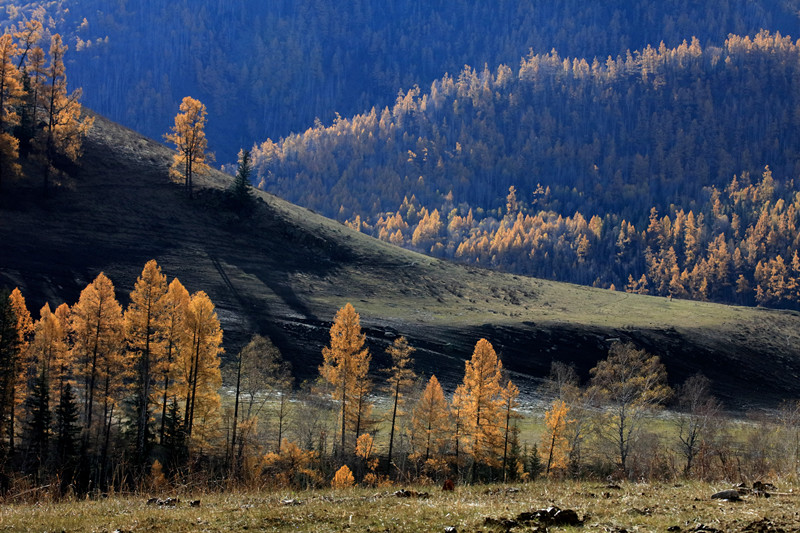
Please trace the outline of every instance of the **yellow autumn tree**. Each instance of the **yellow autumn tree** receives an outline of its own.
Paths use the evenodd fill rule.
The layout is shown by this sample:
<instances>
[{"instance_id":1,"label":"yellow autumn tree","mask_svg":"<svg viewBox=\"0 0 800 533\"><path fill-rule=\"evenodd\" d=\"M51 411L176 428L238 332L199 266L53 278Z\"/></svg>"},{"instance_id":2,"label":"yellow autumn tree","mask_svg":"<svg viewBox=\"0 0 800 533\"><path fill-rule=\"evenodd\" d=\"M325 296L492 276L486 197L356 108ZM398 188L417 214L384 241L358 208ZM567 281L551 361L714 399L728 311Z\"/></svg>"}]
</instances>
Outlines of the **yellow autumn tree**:
<instances>
[{"instance_id":1,"label":"yellow autumn tree","mask_svg":"<svg viewBox=\"0 0 800 533\"><path fill-rule=\"evenodd\" d=\"M499 466L499 453L502 449L503 441L501 430L502 424L501 374L502 366L491 343L485 339L480 339L476 344L472 357L465 365L465 375L462 383L458 387L453 402L457 404L463 418L463 429L462 438L466 449L473 461L473 475L478 464L493 466Z\"/></svg>"},{"instance_id":2,"label":"yellow autumn tree","mask_svg":"<svg viewBox=\"0 0 800 533\"><path fill-rule=\"evenodd\" d=\"M114 286L110 279L102 272L81 293L79 300L70 310L70 330L73 343L72 348L72 356L77 367L76 375L81 381L84 417L84 441L93 434L96 424L95 404L98 400L110 409L109 397L100 391L111 390L111 380L119 377L120 371L114 371L118 365L124 336L123 327L122 309L115 296ZM102 422L107 425L108 420Z\"/></svg>"},{"instance_id":3,"label":"yellow autumn tree","mask_svg":"<svg viewBox=\"0 0 800 533\"><path fill-rule=\"evenodd\" d=\"M392 397L392 409L386 475L390 473L395 432L398 416L403 414L402 409L405 393L413 384L416 377L412 367L413 363L411 356L414 350L408 343L405 337L401 336L397 338L387 350L392 360L392 367L388 370L389 376L385 389Z\"/></svg>"},{"instance_id":4,"label":"yellow autumn tree","mask_svg":"<svg viewBox=\"0 0 800 533\"><path fill-rule=\"evenodd\" d=\"M66 331L57 316L51 310L47 302L40 311L40 317L34 326L34 334L29 351L29 365L28 375L45 375L52 387L51 400L55 405L59 398L69 363Z\"/></svg>"},{"instance_id":5,"label":"yellow autumn tree","mask_svg":"<svg viewBox=\"0 0 800 533\"><path fill-rule=\"evenodd\" d=\"M279 452L269 452L263 457L261 465L263 473L277 486L293 486L297 488L308 488L318 481L319 475L315 467L317 459L317 453L312 450L304 450L292 442L284 439L281 444Z\"/></svg>"},{"instance_id":6,"label":"yellow autumn tree","mask_svg":"<svg viewBox=\"0 0 800 533\"><path fill-rule=\"evenodd\" d=\"M331 483L332 488L337 489L345 489L350 488L355 484L355 480L351 471L347 465L343 465L335 474L333 479Z\"/></svg>"},{"instance_id":7,"label":"yellow autumn tree","mask_svg":"<svg viewBox=\"0 0 800 533\"><path fill-rule=\"evenodd\" d=\"M451 435L450 415L447 401L444 396L442 388L436 376L432 375L425 388L422 395L415 405L412 413L411 426L409 433L412 449L412 460L419 460L426 464L429 460L438 461L443 458L446 445Z\"/></svg>"},{"instance_id":8,"label":"yellow autumn tree","mask_svg":"<svg viewBox=\"0 0 800 533\"><path fill-rule=\"evenodd\" d=\"M186 309L182 345L178 353L183 389L181 396L184 406L184 418L185 434L198 449L210 443L217 436L220 413L220 402L219 389L221 385L220 359L223 333L213 303L204 291L193 294Z\"/></svg>"},{"instance_id":9,"label":"yellow autumn tree","mask_svg":"<svg viewBox=\"0 0 800 533\"><path fill-rule=\"evenodd\" d=\"M207 140L205 134L205 126L207 113L205 105L192 97L186 96L182 101L179 108L179 112L176 116L174 125L169 133L164 136L167 141L175 144L177 153L173 157L173 161L169 174L175 179L182 180L189 196L192 194L193 180L194 175L208 170L207 162L213 161L213 154L207 152Z\"/></svg>"},{"instance_id":10,"label":"yellow autumn tree","mask_svg":"<svg viewBox=\"0 0 800 533\"><path fill-rule=\"evenodd\" d=\"M21 174L21 167L17 161L18 157L19 141L11 134L11 129L19 123L19 117L15 109L22 103L23 94L20 71L14 63L15 58L19 56L20 52L10 33L0 36L0 188L6 176L15 176Z\"/></svg>"},{"instance_id":11,"label":"yellow autumn tree","mask_svg":"<svg viewBox=\"0 0 800 533\"><path fill-rule=\"evenodd\" d=\"M542 442L539 449L542 460L545 466L545 474L549 475L554 471L564 471L568 466L570 451L570 442L568 438L568 427L573 421L568 419L570 409L563 400L556 399L545 413L545 431L542 436Z\"/></svg>"},{"instance_id":12,"label":"yellow autumn tree","mask_svg":"<svg viewBox=\"0 0 800 533\"><path fill-rule=\"evenodd\" d=\"M69 337L68 336L70 329L70 307L65 303L61 303L52 314L55 319L58 327L63 333L65 351L53 361L51 371L53 378L52 382L57 385L57 399L60 399L63 388L67 382L71 382L74 378L74 362L72 358L73 353L70 349ZM74 382L70 385L74 388Z\"/></svg>"},{"instance_id":13,"label":"yellow autumn tree","mask_svg":"<svg viewBox=\"0 0 800 533\"><path fill-rule=\"evenodd\" d=\"M360 428L352 422L361 420L359 401L366 400L365 388L362 382L366 381L371 358L368 349L364 348L365 336L360 329L360 317L351 304L348 303L336 313L330 332L330 346L323 348L323 363L319 368L320 375L331 387L332 398L340 403L340 443L338 452L341 456L345 453L346 437L349 428L354 432Z\"/></svg>"},{"instance_id":14,"label":"yellow autumn tree","mask_svg":"<svg viewBox=\"0 0 800 533\"><path fill-rule=\"evenodd\" d=\"M9 295L10 305L16 319L16 329L18 341L14 362L14 371L11 404L12 408L9 432L10 451L14 451L14 443L15 421L22 418L23 403L28 390L27 372L29 364L29 346L33 336L34 329L33 322L24 297L19 289L15 288Z\"/></svg>"},{"instance_id":15,"label":"yellow autumn tree","mask_svg":"<svg viewBox=\"0 0 800 533\"><path fill-rule=\"evenodd\" d=\"M45 125L37 137L37 146L39 153L43 156L44 172L44 189L47 190L49 177L55 172L54 161L59 156L63 156L73 162L78 160L82 154L84 138L95 121L92 117L81 117L81 106L79 102L82 93L80 88L68 94L66 72L64 64L64 56L68 48L63 42L60 34L54 34L51 38L49 54L51 63L44 69L40 91L40 99Z\"/></svg>"},{"instance_id":16,"label":"yellow autumn tree","mask_svg":"<svg viewBox=\"0 0 800 533\"><path fill-rule=\"evenodd\" d=\"M509 379L506 385L501 391L501 410L504 421L503 442L503 455L501 467L504 481L507 479L507 468L508 462L510 438L513 430L512 425L512 420L522 417L515 411L519 405L517 399L519 395L519 388Z\"/></svg>"},{"instance_id":17,"label":"yellow autumn tree","mask_svg":"<svg viewBox=\"0 0 800 533\"><path fill-rule=\"evenodd\" d=\"M164 330L167 325L165 312L167 287L166 276L162 274L160 268L155 260L150 260L145 265L130 295L130 302L124 314L126 341L130 360L129 364L135 374L133 385L134 401L133 406L136 431L136 456L144 460L146 447L151 438L149 426L156 369L162 362L165 347Z\"/></svg>"},{"instance_id":18,"label":"yellow autumn tree","mask_svg":"<svg viewBox=\"0 0 800 533\"><path fill-rule=\"evenodd\" d=\"M163 356L155 369L159 377L154 386L154 395L159 397L159 406L161 410L161 420L159 432L159 442L164 445L168 405L175 400L182 387L179 381L181 374L176 364L178 352L182 345L187 309L191 298L188 292L178 279L174 279L170 284L163 298L163 323L162 328Z\"/></svg>"}]
</instances>

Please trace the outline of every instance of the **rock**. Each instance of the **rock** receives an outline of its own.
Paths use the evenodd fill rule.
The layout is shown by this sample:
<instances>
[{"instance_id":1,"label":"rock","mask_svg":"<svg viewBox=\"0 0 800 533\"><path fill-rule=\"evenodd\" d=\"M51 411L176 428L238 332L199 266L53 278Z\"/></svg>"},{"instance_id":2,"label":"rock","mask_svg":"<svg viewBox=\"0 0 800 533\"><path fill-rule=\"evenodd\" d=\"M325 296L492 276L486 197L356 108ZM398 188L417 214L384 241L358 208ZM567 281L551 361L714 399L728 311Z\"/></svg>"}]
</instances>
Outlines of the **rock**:
<instances>
[{"instance_id":1,"label":"rock","mask_svg":"<svg viewBox=\"0 0 800 533\"><path fill-rule=\"evenodd\" d=\"M148 499L146 503L148 505L157 505L160 500L159 498L154 497L149 499Z\"/></svg>"},{"instance_id":2,"label":"rock","mask_svg":"<svg viewBox=\"0 0 800 533\"><path fill-rule=\"evenodd\" d=\"M727 490L719 491L711 496L712 499L720 499L730 501L740 501L741 499L738 489L729 489Z\"/></svg>"},{"instance_id":3,"label":"rock","mask_svg":"<svg viewBox=\"0 0 800 533\"><path fill-rule=\"evenodd\" d=\"M678 532L682 531L681 527L677 525L674 525L667 528L668 533L669 532Z\"/></svg>"},{"instance_id":4,"label":"rock","mask_svg":"<svg viewBox=\"0 0 800 533\"><path fill-rule=\"evenodd\" d=\"M457 530L457 528L453 526L448 526L444 528L444 533L458 533Z\"/></svg>"},{"instance_id":5,"label":"rock","mask_svg":"<svg viewBox=\"0 0 800 533\"><path fill-rule=\"evenodd\" d=\"M760 491L764 492L769 491L776 491L777 487L772 483L759 481L755 481L752 487L754 491Z\"/></svg>"},{"instance_id":6,"label":"rock","mask_svg":"<svg viewBox=\"0 0 800 533\"><path fill-rule=\"evenodd\" d=\"M530 512L524 512L519 514L516 519L519 522L527 522L536 521L545 526L579 526L583 525L583 521L578 516L577 512L571 509L560 509L557 507L553 506L551 507Z\"/></svg>"},{"instance_id":7,"label":"rock","mask_svg":"<svg viewBox=\"0 0 800 533\"><path fill-rule=\"evenodd\" d=\"M198 499L199 500L193 500L189 502L190 507L199 507L201 503L202 502Z\"/></svg>"},{"instance_id":8,"label":"rock","mask_svg":"<svg viewBox=\"0 0 800 533\"><path fill-rule=\"evenodd\" d=\"M285 506L292 506L301 505L303 502L301 500L295 499L285 499L281 501L281 504Z\"/></svg>"},{"instance_id":9,"label":"rock","mask_svg":"<svg viewBox=\"0 0 800 533\"><path fill-rule=\"evenodd\" d=\"M576 511L569 509L565 509L556 511L552 518L552 525L559 526L580 526L584 523L578 516Z\"/></svg>"}]
</instances>

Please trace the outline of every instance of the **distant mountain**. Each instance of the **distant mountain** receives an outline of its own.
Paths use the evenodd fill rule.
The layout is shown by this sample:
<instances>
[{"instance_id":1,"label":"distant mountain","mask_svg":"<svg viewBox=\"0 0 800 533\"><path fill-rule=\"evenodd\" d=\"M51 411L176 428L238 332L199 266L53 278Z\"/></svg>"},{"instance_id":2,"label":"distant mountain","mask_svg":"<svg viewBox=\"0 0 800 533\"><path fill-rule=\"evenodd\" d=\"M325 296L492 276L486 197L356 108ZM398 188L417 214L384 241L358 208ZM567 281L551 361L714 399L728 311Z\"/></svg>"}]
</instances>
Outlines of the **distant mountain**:
<instances>
[{"instance_id":1,"label":"distant mountain","mask_svg":"<svg viewBox=\"0 0 800 533\"><path fill-rule=\"evenodd\" d=\"M388 361L383 351L396 335L406 335L418 351L415 355L417 370L436 374L451 391L463 374L464 364L478 338L487 337L492 342L529 399L537 380L547 374L551 361L575 362L583 378L616 339L633 341L663 358L673 384L700 370L714 381L714 391L735 408L765 405L800 396L800 317L797 313L744 308L643 296L544 281L457 265L391 246L260 191L254 211L245 214L230 208L224 192L233 179L216 171L198 181L195 199L186 199L182 187L167 179L170 149L98 116L87 141L81 169L42 199L37 180L4 184L0 196L0 286L19 286L35 316L44 303L76 302L80 290L102 270L113 280L123 304L145 262L155 257L169 278L177 276L190 291L205 290L217 306L223 326L227 353L235 353L255 331L272 337L301 378L315 378L334 312L349 301L360 311L377 368Z\"/></svg>"},{"instance_id":2,"label":"distant mountain","mask_svg":"<svg viewBox=\"0 0 800 533\"><path fill-rule=\"evenodd\" d=\"M389 0L378 2L337 2L330 0L283 0L269 1L143 0L131 3L90 0L25 1L13 0L2 3L10 16L0 26L14 21L17 7L21 16L44 4L72 51L68 54L70 82L85 89L85 104L156 139L166 131L183 95L201 99L209 108L209 138L220 162L231 162L239 148L308 128L318 116L325 125L334 120L336 112L348 116L392 104L399 90L407 91L416 84L426 87L445 72L456 75L466 63L479 70L486 64L493 68L502 62L515 68L530 49L539 54L557 50L561 56L605 59L663 42L671 49L696 36L703 46L721 45L729 33L753 35L762 29L800 36L797 1L735 0L720 2L692 2L685 0L610 0L606 2L474 0L469 2Z\"/></svg>"}]
</instances>

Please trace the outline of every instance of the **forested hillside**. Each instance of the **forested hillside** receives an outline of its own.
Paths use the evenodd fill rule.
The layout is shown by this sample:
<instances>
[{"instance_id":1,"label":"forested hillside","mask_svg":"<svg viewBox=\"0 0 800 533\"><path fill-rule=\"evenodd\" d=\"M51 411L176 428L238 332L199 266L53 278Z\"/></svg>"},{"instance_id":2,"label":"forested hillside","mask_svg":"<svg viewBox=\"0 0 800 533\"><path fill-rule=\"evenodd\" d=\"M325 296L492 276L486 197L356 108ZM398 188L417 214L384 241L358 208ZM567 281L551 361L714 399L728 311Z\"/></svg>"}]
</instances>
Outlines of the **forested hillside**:
<instances>
[{"instance_id":1,"label":"forested hillside","mask_svg":"<svg viewBox=\"0 0 800 533\"><path fill-rule=\"evenodd\" d=\"M209 107L209 140L220 162L233 162L238 148L306 129L317 117L329 124L338 112L344 117L392 104L399 89L407 90L416 84L426 87L445 72L458 73L466 63L477 68L505 63L515 68L530 49L539 54L555 49L563 56L597 58L603 63L605 58L663 42L671 48L696 35L703 46L721 44L729 33L753 35L763 28L799 36L798 1L740 0L698 3L685 0L608 1L603 3L484 0L464 2L388 0L384 2L335 2L331 0L221 1L158 0L106 2L99 0L33 2L4 0L0 4L9 13L7 24L27 15L38 5L46 5L56 27L70 46L69 67L71 82L86 89L85 105L156 139L161 137L183 96L190 95L203 101Z\"/></svg>"},{"instance_id":2,"label":"forested hillside","mask_svg":"<svg viewBox=\"0 0 800 533\"><path fill-rule=\"evenodd\" d=\"M789 38L763 31L752 37L731 36L719 47L702 47L697 38L673 48L649 47L605 61L561 57L558 53L530 54L519 67L465 68L455 76L443 76L424 89L414 88L399 96L394 105L263 144L253 154L265 188L388 241L412 247L431 254L542 277L647 293L752 304L795 305L800 269L796 228L800 203L793 179L798 173L800 47Z\"/></svg>"}]
</instances>

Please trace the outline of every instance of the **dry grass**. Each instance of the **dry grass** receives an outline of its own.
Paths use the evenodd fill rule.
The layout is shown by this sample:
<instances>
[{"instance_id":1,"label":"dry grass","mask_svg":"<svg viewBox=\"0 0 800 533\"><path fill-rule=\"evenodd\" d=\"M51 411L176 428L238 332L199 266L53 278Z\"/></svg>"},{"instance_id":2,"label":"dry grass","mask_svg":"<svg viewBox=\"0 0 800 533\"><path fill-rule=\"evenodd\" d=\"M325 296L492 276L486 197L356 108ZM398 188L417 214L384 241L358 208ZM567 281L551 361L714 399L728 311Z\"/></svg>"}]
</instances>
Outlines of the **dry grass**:
<instances>
[{"instance_id":1,"label":"dry grass","mask_svg":"<svg viewBox=\"0 0 800 533\"><path fill-rule=\"evenodd\" d=\"M184 494L176 507L147 505L145 496L115 497L100 501L77 501L53 504L11 504L0 507L0 530L19 531L121 532L258 531L339 531L443 532L447 526L461 532L504 531L508 528L487 523L486 519L514 519L519 513L553 506L574 509L585 522L583 531L664 531L676 525L682 531L761 531L798 531L800 502L788 487L780 487L781 493L766 499L746 495L741 503L709 499L712 493L727 486L690 483L684 485L622 484L620 488L610 488L598 482L536 482L512 487L495 485L491 486L459 487L452 493L441 492L437 487L417 487L431 493L428 499L395 497L392 489L320 490L303 492L277 491L269 493ZM534 523L511 526L511 531L534 531ZM577 531L574 527L550 527L549 531ZM200 498L200 507L189 507L188 500Z\"/></svg>"}]
</instances>

